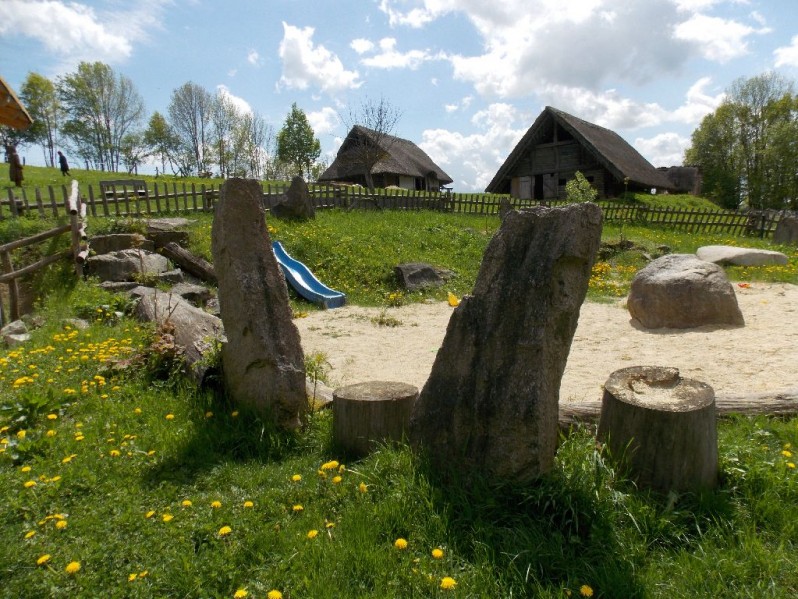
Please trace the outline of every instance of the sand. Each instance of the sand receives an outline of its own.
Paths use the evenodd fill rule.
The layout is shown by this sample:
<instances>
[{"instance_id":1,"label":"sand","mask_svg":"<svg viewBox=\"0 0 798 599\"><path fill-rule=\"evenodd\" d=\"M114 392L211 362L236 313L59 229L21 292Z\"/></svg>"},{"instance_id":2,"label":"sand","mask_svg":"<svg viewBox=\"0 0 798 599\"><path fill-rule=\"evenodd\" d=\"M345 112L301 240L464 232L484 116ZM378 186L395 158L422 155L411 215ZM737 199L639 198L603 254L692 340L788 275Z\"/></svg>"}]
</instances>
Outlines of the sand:
<instances>
[{"instance_id":1,"label":"sand","mask_svg":"<svg viewBox=\"0 0 798 599\"><path fill-rule=\"evenodd\" d=\"M751 283L749 287L734 283L738 301L746 323L744 327L707 326L684 330L672 329L646 330L631 319L622 300L612 303L584 302L561 385L560 401L600 400L604 383L612 371L629 366L650 365L677 367L683 377L696 379L710 384L717 395L776 392L797 387L798 375L798 285ZM374 380L406 382L422 388L430 373L437 351L441 346L452 309L445 301L383 309L350 306L314 313L294 321L299 329L305 353L323 352L331 366L329 377L333 387ZM398 321L398 326L378 325L380 318Z\"/></svg>"}]
</instances>

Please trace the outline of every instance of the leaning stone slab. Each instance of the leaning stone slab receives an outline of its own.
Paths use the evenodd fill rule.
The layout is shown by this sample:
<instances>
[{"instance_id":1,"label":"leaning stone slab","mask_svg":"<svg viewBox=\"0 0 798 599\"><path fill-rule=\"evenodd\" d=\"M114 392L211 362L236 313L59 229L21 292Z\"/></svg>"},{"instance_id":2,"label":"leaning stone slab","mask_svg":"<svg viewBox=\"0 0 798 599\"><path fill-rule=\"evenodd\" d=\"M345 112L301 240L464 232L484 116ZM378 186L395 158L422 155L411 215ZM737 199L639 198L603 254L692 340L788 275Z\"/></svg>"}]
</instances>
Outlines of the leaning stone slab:
<instances>
[{"instance_id":1,"label":"leaning stone slab","mask_svg":"<svg viewBox=\"0 0 798 599\"><path fill-rule=\"evenodd\" d=\"M135 279L137 274L156 275L168 269L168 260L163 256L142 250L134 249L129 249L90 257L86 262L86 269L88 274L98 277L102 281L130 281Z\"/></svg>"},{"instance_id":2,"label":"leaning stone slab","mask_svg":"<svg viewBox=\"0 0 798 599\"><path fill-rule=\"evenodd\" d=\"M780 252L755 248L745 248L722 245L701 246L697 251L696 254L699 259L721 265L755 266L772 265L783 265L788 263L788 257L784 254Z\"/></svg>"},{"instance_id":3,"label":"leaning stone slab","mask_svg":"<svg viewBox=\"0 0 798 599\"><path fill-rule=\"evenodd\" d=\"M788 245L798 245L798 216L783 216L778 222L773 235L773 243Z\"/></svg>"},{"instance_id":4,"label":"leaning stone slab","mask_svg":"<svg viewBox=\"0 0 798 599\"><path fill-rule=\"evenodd\" d=\"M466 478L471 472L521 483L538 477L552 468L558 433L558 405L561 380L601 235L601 211L595 204L586 203L557 208L540 208L508 212L486 250L472 295L464 297L453 313L429 377L413 410L409 436L414 446L421 448L437 469L457 469Z\"/></svg>"},{"instance_id":5,"label":"leaning stone slab","mask_svg":"<svg viewBox=\"0 0 798 599\"><path fill-rule=\"evenodd\" d=\"M309 220L315 218L315 207L310 196L308 187L302 176L295 176L292 180L291 184L285 195L285 200L271 208L271 214L278 218L290 220Z\"/></svg>"},{"instance_id":6,"label":"leaning stone slab","mask_svg":"<svg viewBox=\"0 0 798 599\"><path fill-rule=\"evenodd\" d=\"M257 180L236 179L226 181L220 191L220 201L216 204L212 230L212 251L222 318L228 340L222 350L225 383L234 402L287 429L300 426L308 405L305 390L304 358L298 330L293 322L286 285L273 252L261 202L262 190Z\"/></svg>"},{"instance_id":7,"label":"leaning stone slab","mask_svg":"<svg viewBox=\"0 0 798 599\"><path fill-rule=\"evenodd\" d=\"M670 254L654 260L636 274L632 281L627 299L627 308L631 316L646 328L691 328L706 325L727 325L744 326L744 318L739 308L734 290L723 269L717 265L688 254Z\"/></svg>"}]
</instances>

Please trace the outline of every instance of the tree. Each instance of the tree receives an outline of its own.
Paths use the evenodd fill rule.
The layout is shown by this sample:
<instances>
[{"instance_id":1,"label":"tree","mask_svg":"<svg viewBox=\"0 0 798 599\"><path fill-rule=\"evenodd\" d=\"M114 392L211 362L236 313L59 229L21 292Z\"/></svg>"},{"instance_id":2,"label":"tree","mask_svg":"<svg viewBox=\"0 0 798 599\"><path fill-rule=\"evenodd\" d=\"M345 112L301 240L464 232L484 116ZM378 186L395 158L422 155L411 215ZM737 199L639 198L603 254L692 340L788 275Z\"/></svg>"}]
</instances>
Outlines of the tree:
<instances>
[{"instance_id":1,"label":"tree","mask_svg":"<svg viewBox=\"0 0 798 599\"><path fill-rule=\"evenodd\" d=\"M568 181L565 186L566 197L569 202L578 203L595 201L598 192L590 183L580 171L576 171L574 178Z\"/></svg>"},{"instance_id":2,"label":"tree","mask_svg":"<svg viewBox=\"0 0 798 599\"><path fill-rule=\"evenodd\" d=\"M120 153L122 162L126 167L129 174L137 174L139 165L150 155L150 151L144 139L144 133L138 132L127 134L122 140L120 147Z\"/></svg>"},{"instance_id":3,"label":"tree","mask_svg":"<svg viewBox=\"0 0 798 599\"><path fill-rule=\"evenodd\" d=\"M156 156L160 162L161 173L165 173L167 161L174 172L173 163L173 156L177 153L178 141L171 128L162 114L156 111L151 116L146 129L143 134L144 143L148 149L148 153L152 156Z\"/></svg>"},{"instance_id":4,"label":"tree","mask_svg":"<svg viewBox=\"0 0 798 599\"><path fill-rule=\"evenodd\" d=\"M368 189L373 191L374 187L372 171L377 162L390 153L390 149L396 139L393 133L397 123L401 116L401 112L387 101L383 96L378 102L368 99L361 103L359 109L350 111L348 116L340 118L350 132L344 143L341 150L347 153L350 161L362 172ZM358 126L367 129L359 135L353 135L353 129Z\"/></svg>"},{"instance_id":5,"label":"tree","mask_svg":"<svg viewBox=\"0 0 798 599\"><path fill-rule=\"evenodd\" d=\"M704 176L704 189L707 194L724 206L735 207L743 200L752 208L784 208L785 180L794 177L794 161L789 167L789 154L795 146L785 142L785 137L793 131L798 117L792 83L774 73L766 73L748 79L742 78L735 81L727 92L727 97L714 113L706 116L692 137L692 145L686 153L686 163L700 166ZM785 179L784 167L790 172Z\"/></svg>"},{"instance_id":6,"label":"tree","mask_svg":"<svg viewBox=\"0 0 798 599\"><path fill-rule=\"evenodd\" d=\"M192 173L202 173L208 171L210 164L209 155L209 134L213 97L207 90L192 82L187 82L177 89L173 91L168 109L169 122L178 142L178 152L175 158L179 166L180 171L185 175Z\"/></svg>"},{"instance_id":7,"label":"tree","mask_svg":"<svg viewBox=\"0 0 798 599\"><path fill-rule=\"evenodd\" d=\"M55 85L51 80L39 74L30 72L20 90L20 98L33 120L33 124L24 134L27 141L40 145L42 149L45 163L52 167L56 166L55 157L59 128L62 112Z\"/></svg>"},{"instance_id":8,"label":"tree","mask_svg":"<svg viewBox=\"0 0 798 599\"><path fill-rule=\"evenodd\" d=\"M216 161L219 167L219 175L223 178L228 177L231 166L235 130L238 122L241 118L238 110L226 94L219 90L212 103L211 117L212 133L211 143L216 153Z\"/></svg>"},{"instance_id":9,"label":"tree","mask_svg":"<svg viewBox=\"0 0 798 599\"><path fill-rule=\"evenodd\" d=\"M309 173L312 165L321 154L320 141L316 138L304 112L293 102L291 110L286 119L282 128L277 135L277 159L294 167L296 173L300 175Z\"/></svg>"},{"instance_id":10,"label":"tree","mask_svg":"<svg viewBox=\"0 0 798 599\"><path fill-rule=\"evenodd\" d=\"M80 155L92 157L92 161L102 170L116 171L119 167L122 139L140 124L144 113L143 101L130 79L122 75L117 76L109 66L100 62L89 63L81 62L76 72L65 76L58 83L58 94L67 115L64 132L77 147Z\"/></svg>"}]
</instances>

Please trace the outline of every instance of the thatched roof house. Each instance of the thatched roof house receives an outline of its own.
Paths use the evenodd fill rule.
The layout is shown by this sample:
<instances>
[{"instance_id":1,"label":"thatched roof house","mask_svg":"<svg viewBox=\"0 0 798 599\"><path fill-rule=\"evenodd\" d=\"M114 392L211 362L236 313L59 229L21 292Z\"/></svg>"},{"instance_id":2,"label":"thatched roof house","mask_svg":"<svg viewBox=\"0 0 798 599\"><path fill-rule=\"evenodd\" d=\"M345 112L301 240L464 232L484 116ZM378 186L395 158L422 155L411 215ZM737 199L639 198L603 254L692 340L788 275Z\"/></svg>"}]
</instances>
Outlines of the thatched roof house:
<instances>
[{"instance_id":1,"label":"thatched roof house","mask_svg":"<svg viewBox=\"0 0 798 599\"><path fill-rule=\"evenodd\" d=\"M22 130L27 129L33 123L32 119L12 89L1 76L0 78L0 124L6 125L15 129Z\"/></svg>"},{"instance_id":2,"label":"thatched roof house","mask_svg":"<svg viewBox=\"0 0 798 599\"><path fill-rule=\"evenodd\" d=\"M338 152L334 161L319 178L320 182L343 182L366 185L364 164L371 163L370 173L375 187L395 186L413 190L437 190L453 181L425 152L412 142L392 135L382 134L356 124L350 131Z\"/></svg>"},{"instance_id":3,"label":"thatched roof house","mask_svg":"<svg viewBox=\"0 0 798 599\"><path fill-rule=\"evenodd\" d=\"M649 191L653 188L662 191L671 189L672 185L666 176L655 168L629 144L613 131L588 122L551 107L546 107L516 146L487 187L485 192L510 194L514 197L545 200L565 197L565 184L579 170L599 192L599 197L616 197L626 191Z\"/></svg>"}]
</instances>

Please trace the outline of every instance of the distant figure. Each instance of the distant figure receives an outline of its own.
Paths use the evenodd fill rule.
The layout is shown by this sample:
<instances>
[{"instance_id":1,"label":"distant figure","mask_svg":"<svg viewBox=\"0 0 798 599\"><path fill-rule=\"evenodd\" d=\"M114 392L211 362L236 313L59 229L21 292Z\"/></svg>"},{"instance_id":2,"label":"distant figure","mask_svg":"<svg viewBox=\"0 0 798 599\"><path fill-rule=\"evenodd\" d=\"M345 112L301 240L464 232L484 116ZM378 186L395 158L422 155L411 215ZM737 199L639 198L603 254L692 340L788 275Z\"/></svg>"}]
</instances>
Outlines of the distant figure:
<instances>
[{"instance_id":1,"label":"distant figure","mask_svg":"<svg viewBox=\"0 0 798 599\"><path fill-rule=\"evenodd\" d=\"M70 175L68 163L66 158L61 151L58 151L58 160L63 177L64 176Z\"/></svg>"},{"instance_id":2,"label":"distant figure","mask_svg":"<svg viewBox=\"0 0 798 599\"><path fill-rule=\"evenodd\" d=\"M11 181L14 182L17 187L21 187L23 179L23 166L17 153L14 145L6 145L6 152L8 156L9 164L9 176Z\"/></svg>"}]
</instances>

